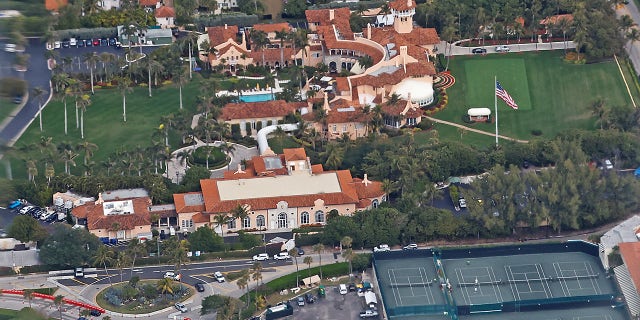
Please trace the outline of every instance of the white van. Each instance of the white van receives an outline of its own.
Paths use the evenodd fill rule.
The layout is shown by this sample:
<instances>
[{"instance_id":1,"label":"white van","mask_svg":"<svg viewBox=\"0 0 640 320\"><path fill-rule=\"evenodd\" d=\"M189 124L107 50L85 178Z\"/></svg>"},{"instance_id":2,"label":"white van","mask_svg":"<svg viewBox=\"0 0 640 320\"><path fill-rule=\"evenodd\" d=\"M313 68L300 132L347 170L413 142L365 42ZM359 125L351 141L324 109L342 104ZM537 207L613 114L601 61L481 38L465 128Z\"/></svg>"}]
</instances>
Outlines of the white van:
<instances>
[{"instance_id":1,"label":"white van","mask_svg":"<svg viewBox=\"0 0 640 320\"><path fill-rule=\"evenodd\" d=\"M339 287L339 291L341 295L346 295L348 292L347 288L345 284L340 284Z\"/></svg>"},{"instance_id":2,"label":"white van","mask_svg":"<svg viewBox=\"0 0 640 320\"><path fill-rule=\"evenodd\" d=\"M69 44L71 47L75 47L77 46L77 42L76 38L70 38L69 43Z\"/></svg>"},{"instance_id":3,"label":"white van","mask_svg":"<svg viewBox=\"0 0 640 320\"><path fill-rule=\"evenodd\" d=\"M214 277L216 280L216 281L220 283L225 282L225 279L221 272L218 271L214 273Z\"/></svg>"}]
</instances>

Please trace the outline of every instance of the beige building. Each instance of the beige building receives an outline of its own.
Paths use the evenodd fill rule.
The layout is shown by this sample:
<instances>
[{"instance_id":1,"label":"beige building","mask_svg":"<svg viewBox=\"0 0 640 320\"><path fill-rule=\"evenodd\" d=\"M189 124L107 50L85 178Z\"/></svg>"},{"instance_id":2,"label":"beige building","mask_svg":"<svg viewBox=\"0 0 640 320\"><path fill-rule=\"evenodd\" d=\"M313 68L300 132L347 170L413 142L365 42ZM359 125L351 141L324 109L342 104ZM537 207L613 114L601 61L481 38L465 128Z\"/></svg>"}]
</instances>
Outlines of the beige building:
<instances>
[{"instance_id":1,"label":"beige building","mask_svg":"<svg viewBox=\"0 0 640 320\"><path fill-rule=\"evenodd\" d=\"M236 124L240 125L241 134L244 136L248 135L246 128L248 122L251 126L251 134L255 134L259 128L263 128L270 124L278 124L278 120L282 120L289 114L296 113L300 109L308 105L304 102L287 102L283 100L268 101L249 103L230 103L224 106L218 119L223 121L231 125Z\"/></svg>"},{"instance_id":2,"label":"beige building","mask_svg":"<svg viewBox=\"0 0 640 320\"><path fill-rule=\"evenodd\" d=\"M230 171L226 172L224 178L201 180L202 196L204 208L199 204L182 208L176 207L180 220L192 220L194 227L198 224L209 225L222 235L240 230L257 231L282 231L306 225L325 225L328 214L333 211L341 215L350 215L357 211L371 209L387 199L380 182L369 181L365 175L364 179L353 178L348 170L324 171L321 165L311 165L303 148L297 149L285 149L282 155L269 154L255 157L248 162L245 170ZM216 224L216 215L231 216L231 212L240 205L249 213L243 220L233 219L222 225ZM195 197L191 194L174 194L174 203L185 202L184 197ZM209 218L204 222L198 222L205 217Z\"/></svg>"}]
</instances>

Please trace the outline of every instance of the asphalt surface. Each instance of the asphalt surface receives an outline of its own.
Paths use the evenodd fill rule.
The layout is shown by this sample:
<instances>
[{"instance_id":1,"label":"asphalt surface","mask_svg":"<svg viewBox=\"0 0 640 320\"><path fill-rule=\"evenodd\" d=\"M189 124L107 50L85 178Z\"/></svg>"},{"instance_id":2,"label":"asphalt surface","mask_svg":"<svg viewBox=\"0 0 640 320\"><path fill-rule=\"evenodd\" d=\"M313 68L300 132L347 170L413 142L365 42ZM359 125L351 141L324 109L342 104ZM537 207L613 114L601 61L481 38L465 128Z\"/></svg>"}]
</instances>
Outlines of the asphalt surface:
<instances>
[{"instance_id":1,"label":"asphalt surface","mask_svg":"<svg viewBox=\"0 0 640 320\"><path fill-rule=\"evenodd\" d=\"M636 24L635 29L640 23L640 13L636 4L635 1L628 1L628 4L621 7L616 10L616 14L619 18L624 15L630 15ZM625 48L634 67L636 71L640 70L640 43L636 42L632 44L631 42L626 42Z\"/></svg>"},{"instance_id":2,"label":"asphalt surface","mask_svg":"<svg viewBox=\"0 0 640 320\"><path fill-rule=\"evenodd\" d=\"M305 303L305 306L298 306L295 299L291 300L291 304L294 308L293 318L309 320L313 319L322 320L345 319L359 319L359 313L365 309L365 302L363 297L359 297L355 292L350 292L345 295L341 295L337 286L326 287L326 297L317 299L313 304ZM309 291L315 296L317 296L317 290ZM378 319L381 317L369 318L372 319Z\"/></svg>"}]
</instances>

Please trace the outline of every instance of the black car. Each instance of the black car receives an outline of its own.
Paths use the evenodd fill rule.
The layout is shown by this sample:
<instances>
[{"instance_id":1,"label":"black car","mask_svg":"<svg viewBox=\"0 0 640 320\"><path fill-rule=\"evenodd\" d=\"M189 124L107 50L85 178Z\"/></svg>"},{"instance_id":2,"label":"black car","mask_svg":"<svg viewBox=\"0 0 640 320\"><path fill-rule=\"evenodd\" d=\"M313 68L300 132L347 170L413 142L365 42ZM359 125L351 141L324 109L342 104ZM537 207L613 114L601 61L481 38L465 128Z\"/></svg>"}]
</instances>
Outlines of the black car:
<instances>
[{"instance_id":1,"label":"black car","mask_svg":"<svg viewBox=\"0 0 640 320\"><path fill-rule=\"evenodd\" d=\"M203 284L201 283L196 283L195 286L198 292L204 292L205 290L205 288Z\"/></svg>"},{"instance_id":2,"label":"black car","mask_svg":"<svg viewBox=\"0 0 640 320\"><path fill-rule=\"evenodd\" d=\"M108 46L109 44L108 40L106 39L100 39L100 46Z\"/></svg>"},{"instance_id":3,"label":"black car","mask_svg":"<svg viewBox=\"0 0 640 320\"><path fill-rule=\"evenodd\" d=\"M349 283L348 285L348 289L350 292L354 292L356 291L356 287L355 283Z\"/></svg>"},{"instance_id":4,"label":"black car","mask_svg":"<svg viewBox=\"0 0 640 320\"><path fill-rule=\"evenodd\" d=\"M474 48L473 50L472 48L472 53L475 54L486 54L487 52L488 51L484 48Z\"/></svg>"},{"instance_id":5,"label":"black car","mask_svg":"<svg viewBox=\"0 0 640 320\"><path fill-rule=\"evenodd\" d=\"M101 312L97 310L91 310L90 313L91 316L97 316L95 317L101 316Z\"/></svg>"},{"instance_id":6,"label":"black car","mask_svg":"<svg viewBox=\"0 0 640 320\"><path fill-rule=\"evenodd\" d=\"M108 39L109 45L110 46L115 46L116 44L116 39L114 38L110 38Z\"/></svg>"},{"instance_id":7,"label":"black car","mask_svg":"<svg viewBox=\"0 0 640 320\"><path fill-rule=\"evenodd\" d=\"M46 220L45 218L45 222L51 223L57 220L58 218L58 214L57 212L53 214L52 214L48 217L47 218Z\"/></svg>"},{"instance_id":8,"label":"black car","mask_svg":"<svg viewBox=\"0 0 640 320\"><path fill-rule=\"evenodd\" d=\"M69 48L70 46L70 42L69 40L66 40L62 41L62 47L65 48Z\"/></svg>"},{"instance_id":9,"label":"black car","mask_svg":"<svg viewBox=\"0 0 640 320\"><path fill-rule=\"evenodd\" d=\"M305 254L304 250L302 248L296 247L295 249L297 250L298 256L301 256Z\"/></svg>"},{"instance_id":10,"label":"black car","mask_svg":"<svg viewBox=\"0 0 640 320\"><path fill-rule=\"evenodd\" d=\"M30 209L26 212L26 215L30 215L33 216L38 212L39 212L41 208L39 207L35 207Z\"/></svg>"},{"instance_id":11,"label":"black car","mask_svg":"<svg viewBox=\"0 0 640 320\"><path fill-rule=\"evenodd\" d=\"M315 302L315 298L312 294L308 293L305 294L305 299L307 303L313 303Z\"/></svg>"}]
</instances>

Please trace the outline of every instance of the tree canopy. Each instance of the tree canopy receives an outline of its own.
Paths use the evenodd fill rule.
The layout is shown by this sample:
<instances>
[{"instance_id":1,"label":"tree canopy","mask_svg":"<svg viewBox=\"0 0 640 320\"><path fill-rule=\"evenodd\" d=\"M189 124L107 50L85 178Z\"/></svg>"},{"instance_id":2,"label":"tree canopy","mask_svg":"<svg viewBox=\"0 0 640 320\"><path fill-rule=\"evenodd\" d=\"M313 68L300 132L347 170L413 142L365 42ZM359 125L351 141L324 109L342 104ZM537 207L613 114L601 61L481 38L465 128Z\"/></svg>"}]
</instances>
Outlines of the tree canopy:
<instances>
[{"instance_id":1,"label":"tree canopy","mask_svg":"<svg viewBox=\"0 0 640 320\"><path fill-rule=\"evenodd\" d=\"M102 245L97 237L82 228L73 228L65 224L56 224L52 233L44 240L43 244L40 248L40 252L39 257L43 264L75 267L76 266L83 266L91 264L94 255L100 245Z\"/></svg>"},{"instance_id":2,"label":"tree canopy","mask_svg":"<svg viewBox=\"0 0 640 320\"><path fill-rule=\"evenodd\" d=\"M40 225L38 221L30 216L25 215L21 215L14 218L13 221L8 230L8 236L14 238L23 242L36 241L40 241L44 239L47 235L47 231Z\"/></svg>"}]
</instances>

